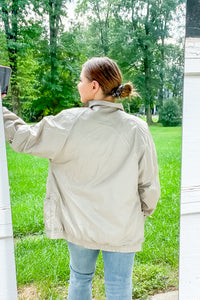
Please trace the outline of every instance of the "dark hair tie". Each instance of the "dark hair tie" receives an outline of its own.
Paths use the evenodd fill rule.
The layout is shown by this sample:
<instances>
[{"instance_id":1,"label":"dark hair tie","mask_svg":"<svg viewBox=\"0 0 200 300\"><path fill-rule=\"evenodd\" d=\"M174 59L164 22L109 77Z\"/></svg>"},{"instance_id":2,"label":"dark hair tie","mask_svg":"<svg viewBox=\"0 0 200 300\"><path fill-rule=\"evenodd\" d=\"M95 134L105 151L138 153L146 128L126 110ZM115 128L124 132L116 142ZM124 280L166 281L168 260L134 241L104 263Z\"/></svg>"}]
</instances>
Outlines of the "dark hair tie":
<instances>
[{"instance_id":1,"label":"dark hair tie","mask_svg":"<svg viewBox=\"0 0 200 300\"><path fill-rule=\"evenodd\" d=\"M119 87L113 89L112 92L112 96L115 97L119 97L121 94L124 88L124 85L120 85Z\"/></svg>"}]
</instances>

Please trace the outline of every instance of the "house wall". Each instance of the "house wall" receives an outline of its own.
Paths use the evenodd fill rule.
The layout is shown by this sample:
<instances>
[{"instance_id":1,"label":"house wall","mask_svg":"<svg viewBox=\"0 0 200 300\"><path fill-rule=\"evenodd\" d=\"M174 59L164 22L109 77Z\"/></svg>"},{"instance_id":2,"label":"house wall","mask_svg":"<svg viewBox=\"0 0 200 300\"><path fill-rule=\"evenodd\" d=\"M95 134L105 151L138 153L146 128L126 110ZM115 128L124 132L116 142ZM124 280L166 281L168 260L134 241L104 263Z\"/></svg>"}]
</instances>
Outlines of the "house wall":
<instances>
[{"instance_id":1,"label":"house wall","mask_svg":"<svg viewBox=\"0 0 200 300\"><path fill-rule=\"evenodd\" d=\"M183 120L182 151L181 191L180 233L180 261L179 270L179 300L200 300L200 36L194 37L186 37L185 48L185 63L184 86ZM198 35L198 29L195 35Z\"/></svg>"},{"instance_id":2,"label":"house wall","mask_svg":"<svg viewBox=\"0 0 200 300\"><path fill-rule=\"evenodd\" d=\"M2 108L1 91L1 85L3 81L1 76L0 83L0 300L17 300L17 292L16 275L15 266L14 247L13 236L12 223L10 202L9 187L8 179L7 160L6 155L5 140L4 129ZM0 76L6 75L2 71L2 67L0 65Z\"/></svg>"}]
</instances>

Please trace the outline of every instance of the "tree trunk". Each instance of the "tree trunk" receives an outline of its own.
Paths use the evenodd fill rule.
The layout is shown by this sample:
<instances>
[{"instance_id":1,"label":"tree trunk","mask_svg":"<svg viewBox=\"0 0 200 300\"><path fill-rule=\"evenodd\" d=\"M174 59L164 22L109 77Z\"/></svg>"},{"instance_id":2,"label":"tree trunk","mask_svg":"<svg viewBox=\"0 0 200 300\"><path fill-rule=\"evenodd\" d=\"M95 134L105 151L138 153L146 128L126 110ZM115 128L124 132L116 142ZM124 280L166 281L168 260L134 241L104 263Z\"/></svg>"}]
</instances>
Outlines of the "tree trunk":
<instances>
[{"instance_id":1,"label":"tree trunk","mask_svg":"<svg viewBox=\"0 0 200 300\"><path fill-rule=\"evenodd\" d=\"M56 106L57 108L58 102L57 91L56 87L58 83L59 79L58 68L58 60L57 62L58 56L58 48L57 46L58 40L59 24L61 12L62 2L64 1L60 0L49 0L48 4L49 6L49 19L50 39L50 44L49 48L50 58L50 73L51 75L50 80L52 87L51 91L52 95L52 97L51 101L52 101L51 107L53 110L53 114L55 111Z\"/></svg>"},{"instance_id":2,"label":"tree trunk","mask_svg":"<svg viewBox=\"0 0 200 300\"><path fill-rule=\"evenodd\" d=\"M160 80L159 95L158 94L159 107L162 107L163 106L164 92L164 39L162 39L161 54L160 73Z\"/></svg>"},{"instance_id":3,"label":"tree trunk","mask_svg":"<svg viewBox=\"0 0 200 300\"><path fill-rule=\"evenodd\" d=\"M49 1L49 19L50 37L50 56L51 74L51 83L53 84L56 78L57 70L56 62L57 58L57 37L58 29L56 25L57 25L57 20L56 9L57 7L55 3L55 0L53 1Z\"/></svg>"},{"instance_id":4,"label":"tree trunk","mask_svg":"<svg viewBox=\"0 0 200 300\"><path fill-rule=\"evenodd\" d=\"M106 28L103 28L103 21L101 19L100 13L99 2L96 0L95 3L95 7L96 15L98 19L99 23L100 36L102 48L105 56L107 56L109 49L108 45L107 32L109 25L109 20L108 22L109 16L109 11L107 11L106 21L105 22L104 27Z\"/></svg>"},{"instance_id":5,"label":"tree trunk","mask_svg":"<svg viewBox=\"0 0 200 300\"><path fill-rule=\"evenodd\" d=\"M151 108L149 103L146 107L145 105L146 119L148 125L152 125L153 124L152 117Z\"/></svg>"},{"instance_id":6,"label":"tree trunk","mask_svg":"<svg viewBox=\"0 0 200 300\"><path fill-rule=\"evenodd\" d=\"M11 83L11 90L12 98L11 96L12 102L12 109L14 113L20 116L21 116L21 105L19 97L20 91L19 93L19 89L17 83L17 81L16 80L12 80Z\"/></svg>"},{"instance_id":7,"label":"tree trunk","mask_svg":"<svg viewBox=\"0 0 200 300\"><path fill-rule=\"evenodd\" d=\"M17 75L18 71L17 60L17 53L18 55L17 47L18 25L18 10L19 12L18 0L13 0L12 3L12 9L10 18L9 15L7 4L5 0L3 0L2 3L2 9L3 19L6 36L7 47L9 60L10 62L10 66L12 70L12 76L10 84L11 86L11 95L13 112L19 115L21 114L21 105L19 95L20 94L17 82Z\"/></svg>"},{"instance_id":8,"label":"tree trunk","mask_svg":"<svg viewBox=\"0 0 200 300\"><path fill-rule=\"evenodd\" d=\"M165 47L164 38L165 40L166 24L166 19L165 22L163 26L164 27L163 30L161 37L161 43L162 41L161 48L161 53L160 72L160 85L158 99L159 103L159 107L161 107L163 106L164 92L164 73L165 57L165 53L164 51Z\"/></svg>"},{"instance_id":9,"label":"tree trunk","mask_svg":"<svg viewBox=\"0 0 200 300\"><path fill-rule=\"evenodd\" d=\"M150 84L151 84L150 75L150 71L149 52L149 48L148 43L145 43L144 48L143 46L144 56L144 64L145 82L145 109L147 121L148 125L150 125L154 122L152 121L151 106L150 108L152 97L151 93L151 89ZM148 39L149 33L149 26L148 22L149 16L149 0L148 3L147 12L145 26L145 31L147 39Z\"/></svg>"},{"instance_id":10,"label":"tree trunk","mask_svg":"<svg viewBox=\"0 0 200 300\"><path fill-rule=\"evenodd\" d=\"M148 57L148 53L147 49L146 49L145 54L146 54L144 59L144 63L145 81L145 109L147 121L148 125L150 125L154 122L152 120L151 107L151 99L150 78L149 62ZM145 48L149 48L146 46L145 46Z\"/></svg>"}]
</instances>

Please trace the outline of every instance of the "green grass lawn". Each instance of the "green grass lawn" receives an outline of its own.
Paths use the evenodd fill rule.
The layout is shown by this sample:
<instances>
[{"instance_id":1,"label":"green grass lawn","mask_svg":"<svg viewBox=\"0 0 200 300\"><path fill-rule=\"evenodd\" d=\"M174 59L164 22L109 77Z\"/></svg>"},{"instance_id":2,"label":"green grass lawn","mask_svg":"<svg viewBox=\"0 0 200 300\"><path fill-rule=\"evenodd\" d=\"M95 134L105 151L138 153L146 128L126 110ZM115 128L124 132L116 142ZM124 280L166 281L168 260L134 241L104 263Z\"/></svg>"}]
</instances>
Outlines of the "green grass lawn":
<instances>
[{"instance_id":1,"label":"green grass lawn","mask_svg":"<svg viewBox=\"0 0 200 300\"><path fill-rule=\"evenodd\" d=\"M67 291L69 279L69 257L66 240L50 240L45 237L43 221L43 201L45 194L45 190L48 167L48 161L43 159L24 154L14 153L8 144L7 149L10 189L13 223L15 242L15 250L18 287L29 286L36 286L38 291L38 296L29 299L67 299ZM155 126L150 128L156 146L158 158L161 187L161 196L156 210L152 216L147 218L145 232L146 239L143 245L143 251L136 255L135 265L133 275L133 282L134 288L133 299L146 299L147 295L160 291L178 287L179 230L180 175L181 157L181 127L170 128L166 128ZM105 300L103 276L103 265L102 254L98 259L96 272L93 285L94 287L93 295L96 300Z\"/></svg>"}]
</instances>

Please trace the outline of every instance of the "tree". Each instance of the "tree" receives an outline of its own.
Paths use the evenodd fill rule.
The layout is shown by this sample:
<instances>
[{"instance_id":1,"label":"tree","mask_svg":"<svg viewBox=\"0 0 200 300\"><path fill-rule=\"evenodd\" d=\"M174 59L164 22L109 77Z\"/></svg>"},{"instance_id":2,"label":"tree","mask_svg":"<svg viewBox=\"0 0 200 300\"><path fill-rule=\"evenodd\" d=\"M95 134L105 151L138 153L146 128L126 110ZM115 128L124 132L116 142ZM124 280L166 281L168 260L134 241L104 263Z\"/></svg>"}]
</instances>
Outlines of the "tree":
<instances>
[{"instance_id":1,"label":"tree","mask_svg":"<svg viewBox=\"0 0 200 300\"><path fill-rule=\"evenodd\" d=\"M77 11L82 17L80 22L75 21L73 26L65 33L62 19L67 17L67 0L0 0L1 16L4 24L9 64L13 66L12 79L11 83L13 110L18 113L22 110L22 114L28 116L33 120L41 115L54 114L64 108L79 105L76 84L82 63L92 56L109 56L118 63L124 76L124 81L131 79L145 105L148 123L152 123L151 111L152 105L156 103L162 106L163 97L169 89L176 98L179 93L182 69L178 67L179 54L178 49L174 52L171 46L164 43L169 34L169 26L173 16L173 11L182 0L127 0L123 1L117 0L80 0ZM30 9L36 14L35 21L29 13ZM0 48L1 53L5 53L5 47ZM48 26L44 21L44 16L48 21ZM5 39L1 33L0 39ZM20 18L20 22L15 21Z\"/></svg>"},{"instance_id":2,"label":"tree","mask_svg":"<svg viewBox=\"0 0 200 300\"><path fill-rule=\"evenodd\" d=\"M178 99L183 98L183 87L184 65L184 47L183 43L179 45L175 44L176 45L170 44L166 45L165 50L165 58L167 62L165 66L165 81L163 89L165 94L165 98L170 96Z\"/></svg>"},{"instance_id":3,"label":"tree","mask_svg":"<svg viewBox=\"0 0 200 300\"><path fill-rule=\"evenodd\" d=\"M18 37L19 25L18 20L20 12L20 6L21 2L23 8L25 4L25 2L14 0L10 1L2 0L0 1L1 13L1 17L3 21L6 35L7 48L8 52L9 60L10 67L12 68L12 78L11 83L12 97L12 101L13 111L18 114L20 111L21 107L19 97L19 90L17 80L18 67L17 63L18 47L17 41Z\"/></svg>"},{"instance_id":4,"label":"tree","mask_svg":"<svg viewBox=\"0 0 200 300\"><path fill-rule=\"evenodd\" d=\"M119 3L117 10L116 8L115 17L117 14L117 22L116 26L120 24L124 29L120 29L115 41L114 44L117 49L112 50L112 54L117 57L117 60L123 71L130 77L144 101L148 124L152 124L151 107L155 98L158 84L156 68L159 63L156 54L158 50L157 43L157 38L152 17L152 4L150 0L146 1L129 0L124 2L124 6ZM124 35L120 37L120 32Z\"/></svg>"},{"instance_id":5,"label":"tree","mask_svg":"<svg viewBox=\"0 0 200 300\"><path fill-rule=\"evenodd\" d=\"M80 0L77 9L77 14L83 16L85 13L87 16L87 21L86 28L82 27L83 33L84 33L82 37L87 45L85 49L88 57L99 55L102 56L107 56L109 52L110 38L110 34L109 30L110 26L110 22L112 18L112 12L113 0L100 1L96 0Z\"/></svg>"},{"instance_id":6,"label":"tree","mask_svg":"<svg viewBox=\"0 0 200 300\"><path fill-rule=\"evenodd\" d=\"M154 32L153 22L151 13L152 5L149 0L147 2L146 10L146 14L144 18L144 29L145 37L144 39L140 39L140 44L143 51L143 55L144 77L144 87L145 91L144 96L145 108L147 120L147 122L150 126L152 123L151 108L151 104L153 100L152 85L151 75L153 67L152 65L153 63L153 59L152 55L154 52L154 45L157 41Z\"/></svg>"},{"instance_id":7,"label":"tree","mask_svg":"<svg viewBox=\"0 0 200 300\"><path fill-rule=\"evenodd\" d=\"M151 107L158 100L161 106L162 105L165 82L166 65L165 52L166 46L165 41L169 34L169 26L173 17L173 13L178 5L183 1L179 0L175 1L169 0L126 0L122 2L118 0L113 1L109 0L100 1L97 6L95 0L80 1L78 13L87 13L88 25L84 29L83 41L85 36L85 50L87 56L102 55L108 55L112 58L117 61L124 75L125 79L132 80L139 93L143 99L145 106L148 124L152 124ZM105 42L108 44L105 52ZM100 11L97 7L101 7ZM88 46L88 42L92 47ZM101 10L101 16L99 13Z\"/></svg>"},{"instance_id":8,"label":"tree","mask_svg":"<svg viewBox=\"0 0 200 300\"><path fill-rule=\"evenodd\" d=\"M163 103L164 95L164 89L166 78L165 73L166 75L166 65L167 67L166 61L168 62L168 60L166 60L166 53L167 46L165 43L167 38L170 37L170 26L171 22L175 19L176 13L179 9L182 9L182 3L186 2L185 1L181 0L172 0L174 1L168 0L159 0L161 1L157 1L156 6L155 13L154 11L155 17L155 24L156 32L160 41L161 42L157 45L159 46L160 58L159 71L160 83L158 95L158 103L159 107L162 107ZM176 58L174 54L172 54L172 56L176 61ZM183 53L183 48L182 51Z\"/></svg>"},{"instance_id":9,"label":"tree","mask_svg":"<svg viewBox=\"0 0 200 300\"><path fill-rule=\"evenodd\" d=\"M46 15L49 21L48 28L43 25L43 31L42 38L39 43L35 58L38 64L38 70L36 78L37 82L35 86L38 92L38 99L33 104L32 109L35 113L35 117L38 118L45 115L58 113L62 109L74 106L79 105L79 101L76 98L76 86L80 72L79 59L80 53L73 33L64 32L64 27L62 24L62 18L66 16L66 7L65 9L66 0L54 0L50 1L46 0L47 1L34 1L34 9L39 18L42 20L42 16Z\"/></svg>"},{"instance_id":10,"label":"tree","mask_svg":"<svg viewBox=\"0 0 200 300\"><path fill-rule=\"evenodd\" d=\"M159 0L154 1L150 0L139 1L135 0L128 0L123 3L123 10L122 8L122 4L118 5L117 16L118 14L117 23L124 37L127 36L126 40L119 39L119 33L117 39L127 46L125 47L121 47L119 52L119 46L117 47L117 40L115 43L118 53L114 50L118 57L118 63L122 59L125 63L121 64L123 70L128 71L128 73L137 87L139 92L144 100L148 124L152 124L151 107L158 99L158 105L162 107L164 88L166 88L165 81L172 83L173 81L173 76L166 78L166 71L169 61L175 61L178 53L170 53L170 59L169 56L169 51L167 60L165 52L167 48L165 42L169 35L170 23L173 19L173 14L183 1ZM119 25L123 26L124 22L128 32L126 35ZM176 64L177 69L181 67ZM121 57L122 52L126 53ZM180 66L183 67L183 61ZM124 14L124 18L120 17ZM128 11L130 12L128 16Z\"/></svg>"},{"instance_id":11,"label":"tree","mask_svg":"<svg viewBox=\"0 0 200 300\"><path fill-rule=\"evenodd\" d=\"M0 65L4 65L7 66L9 65L9 61L7 49L6 40L5 33L4 31L0 29L0 46L1 44L0 51Z\"/></svg>"},{"instance_id":12,"label":"tree","mask_svg":"<svg viewBox=\"0 0 200 300\"><path fill-rule=\"evenodd\" d=\"M160 121L163 125L164 126L168 127L171 126L179 126L181 123L181 109L175 99L168 99L166 100L165 100L161 109L160 108L160 113L159 117Z\"/></svg>"},{"instance_id":13,"label":"tree","mask_svg":"<svg viewBox=\"0 0 200 300\"><path fill-rule=\"evenodd\" d=\"M33 85L30 83L33 82L33 74L36 68L36 63L34 62L33 53L37 46L34 46L41 34L41 28L38 21L33 21L29 14L31 4L29 0L0 0L0 16L3 22L4 26L4 35L6 42L6 49L8 61L7 63L12 69L11 84L11 92L8 96L8 98L11 98L12 109L16 114L21 115L23 108L22 106L24 97L26 98L28 94L34 96L33 89Z\"/></svg>"}]
</instances>

